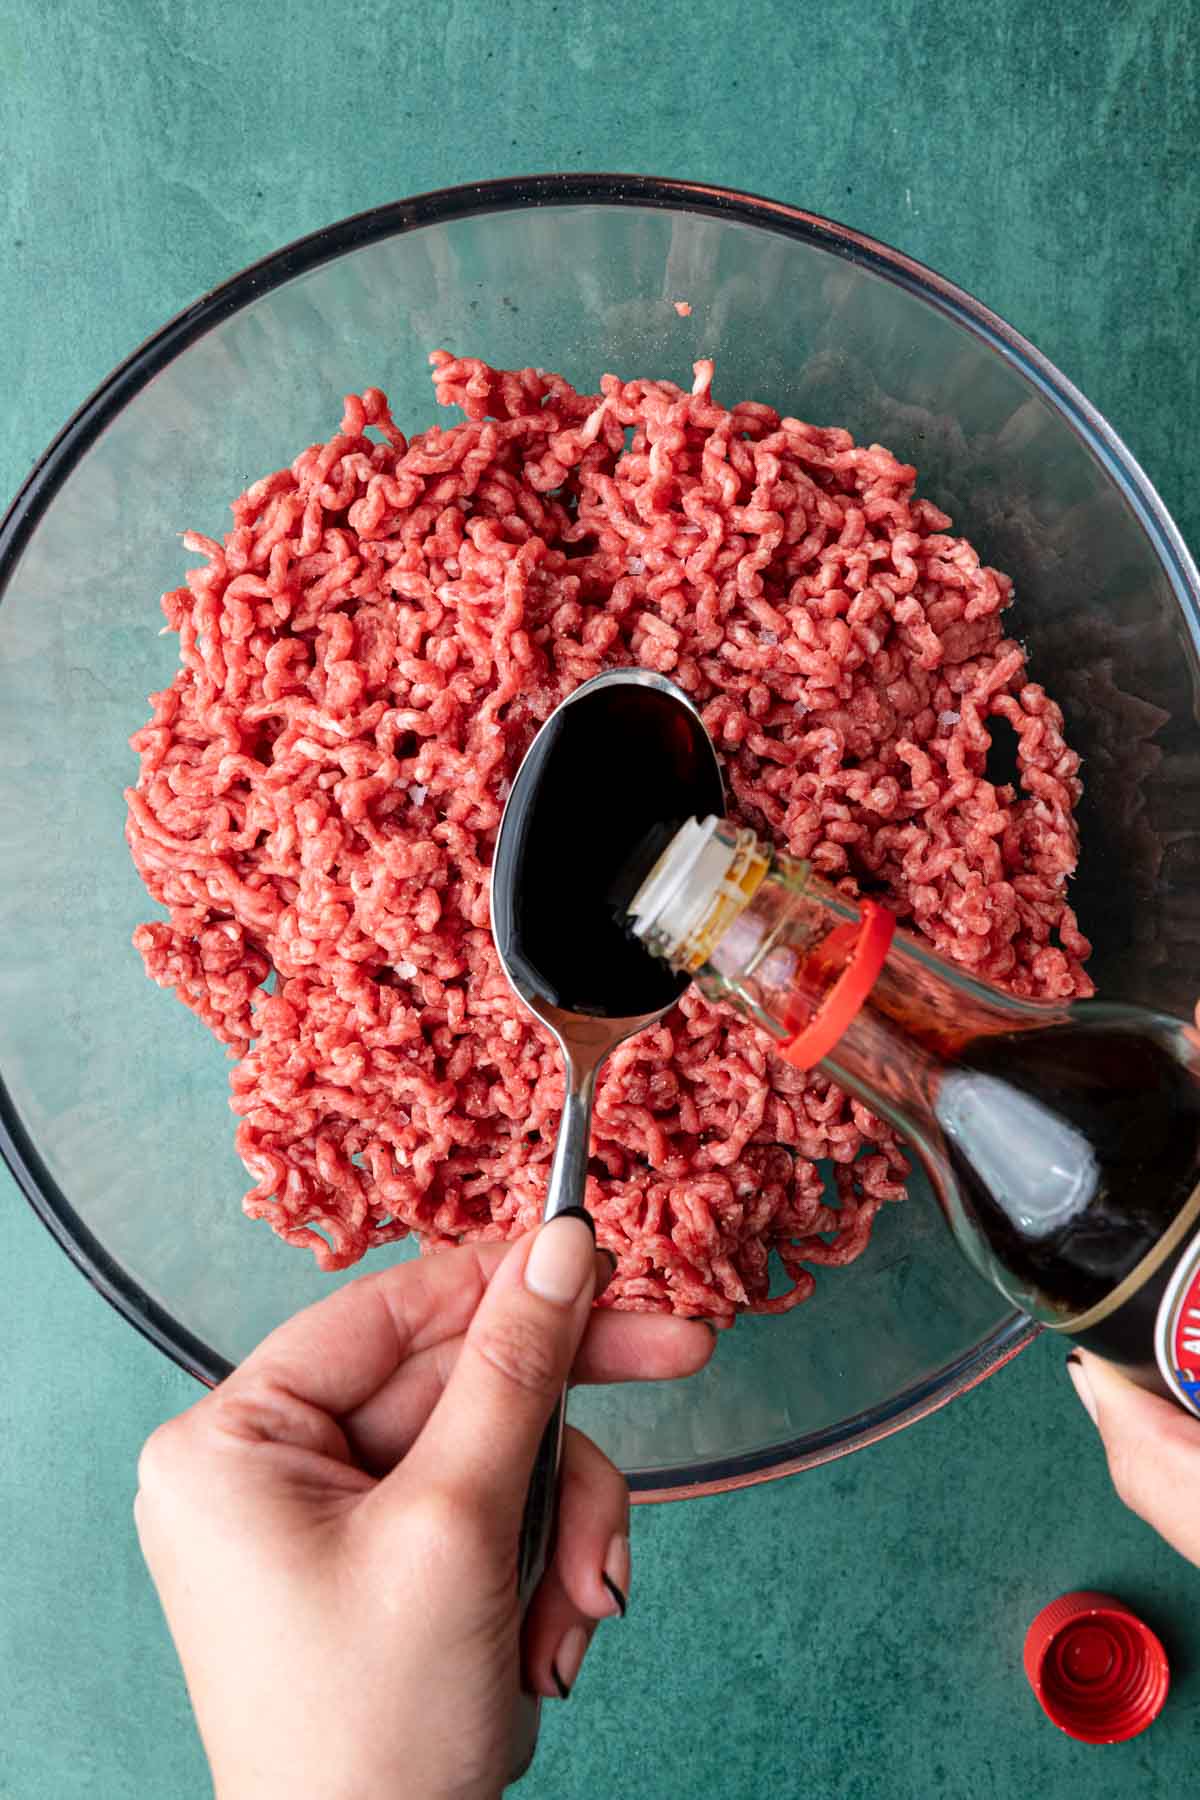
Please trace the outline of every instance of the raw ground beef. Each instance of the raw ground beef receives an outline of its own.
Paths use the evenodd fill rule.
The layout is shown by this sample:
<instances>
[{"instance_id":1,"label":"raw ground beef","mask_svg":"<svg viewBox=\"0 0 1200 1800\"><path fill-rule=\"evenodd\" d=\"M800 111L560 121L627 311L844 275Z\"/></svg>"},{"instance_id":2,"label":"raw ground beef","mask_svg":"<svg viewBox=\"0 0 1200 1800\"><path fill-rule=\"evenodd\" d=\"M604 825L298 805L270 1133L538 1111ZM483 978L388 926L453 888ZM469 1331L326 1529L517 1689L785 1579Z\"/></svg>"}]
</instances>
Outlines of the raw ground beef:
<instances>
[{"instance_id":1,"label":"raw ground beef","mask_svg":"<svg viewBox=\"0 0 1200 1800\"><path fill-rule=\"evenodd\" d=\"M378 389L348 398L339 432L242 495L226 540L184 539L205 561L162 604L180 645L180 669L133 740L142 768L128 799L128 841L147 890L170 914L134 934L146 966L230 1048L237 1149L255 1180L244 1209L334 1270L413 1230L426 1246L521 1233L539 1218L563 1086L553 1043L508 991L488 931L488 872L501 809L515 769L542 720L576 685L606 667L637 664L666 672L696 700L723 758L733 814L844 885L878 894L946 956L1024 996L1085 995L1087 946L1065 896L1076 859L1077 758L1064 744L1060 710L1027 675L1024 650L1001 631L1010 588L914 489L915 471L881 449L745 401L728 410L711 398L712 364L698 363L690 393L666 381L603 379L600 395L581 395L557 375L434 354L437 397L467 421L406 440ZM666 1021L618 1049L599 1084L588 1200L620 1267L604 1304L731 1318L738 1310L785 1311L813 1291L813 1266L846 1264L863 1250L880 1205L901 1198L908 1163L892 1131L827 1081L771 1059L753 1027L690 993ZM994 720L1013 727L1019 787L992 785L984 771ZM828 1202L819 1163L832 1163L837 1201Z\"/></svg>"}]
</instances>

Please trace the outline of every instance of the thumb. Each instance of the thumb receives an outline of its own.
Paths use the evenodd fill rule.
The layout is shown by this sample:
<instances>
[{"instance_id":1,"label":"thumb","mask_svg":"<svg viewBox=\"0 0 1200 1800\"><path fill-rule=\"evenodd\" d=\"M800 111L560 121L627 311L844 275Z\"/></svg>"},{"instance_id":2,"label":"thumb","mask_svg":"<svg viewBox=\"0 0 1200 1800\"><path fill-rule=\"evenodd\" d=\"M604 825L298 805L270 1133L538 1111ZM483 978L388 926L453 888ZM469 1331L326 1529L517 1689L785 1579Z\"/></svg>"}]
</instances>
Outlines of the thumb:
<instances>
[{"instance_id":1,"label":"thumb","mask_svg":"<svg viewBox=\"0 0 1200 1800\"><path fill-rule=\"evenodd\" d=\"M1077 1350L1068 1357L1068 1371L1080 1399L1101 1434L1114 1487L1122 1501L1188 1559L1200 1566L1200 1420L1191 1417L1173 1402L1140 1388L1108 1363L1089 1353Z\"/></svg>"},{"instance_id":2,"label":"thumb","mask_svg":"<svg viewBox=\"0 0 1200 1800\"><path fill-rule=\"evenodd\" d=\"M454 1490L483 1509L499 1528L518 1531L535 1454L587 1326L595 1285L595 1237L590 1217L581 1210L561 1213L514 1246L493 1277L467 1329L455 1366L433 1411L401 1467L407 1478Z\"/></svg>"}]
</instances>

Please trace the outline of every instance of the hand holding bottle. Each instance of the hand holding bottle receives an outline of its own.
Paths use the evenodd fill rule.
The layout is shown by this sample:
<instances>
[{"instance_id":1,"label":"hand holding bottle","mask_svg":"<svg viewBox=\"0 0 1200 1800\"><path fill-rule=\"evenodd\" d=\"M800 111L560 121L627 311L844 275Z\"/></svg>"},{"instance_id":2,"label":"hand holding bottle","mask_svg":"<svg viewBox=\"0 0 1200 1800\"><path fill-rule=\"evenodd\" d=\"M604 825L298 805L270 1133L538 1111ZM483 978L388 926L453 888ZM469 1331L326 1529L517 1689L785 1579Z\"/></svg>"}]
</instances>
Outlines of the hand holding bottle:
<instances>
[{"instance_id":1,"label":"hand holding bottle","mask_svg":"<svg viewBox=\"0 0 1200 1800\"><path fill-rule=\"evenodd\" d=\"M1200 1567L1200 1423L1176 1405L1132 1383L1113 1366L1094 1355L1076 1349L1068 1359L1068 1371L1080 1399L1102 1437L1114 1486L1120 1499L1185 1557Z\"/></svg>"}]
</instances>

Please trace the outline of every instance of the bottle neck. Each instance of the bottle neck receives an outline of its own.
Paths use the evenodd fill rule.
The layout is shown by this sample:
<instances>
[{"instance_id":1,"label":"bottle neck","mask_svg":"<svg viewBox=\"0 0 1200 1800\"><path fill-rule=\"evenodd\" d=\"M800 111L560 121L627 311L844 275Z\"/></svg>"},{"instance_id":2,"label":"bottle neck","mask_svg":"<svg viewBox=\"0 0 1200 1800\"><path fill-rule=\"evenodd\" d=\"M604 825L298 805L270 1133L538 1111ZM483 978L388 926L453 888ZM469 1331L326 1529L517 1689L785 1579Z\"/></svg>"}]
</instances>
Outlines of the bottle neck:
<instances>
[{"instance_id":1,"label":"bottle neck","mask_svg":"<svg viewBox=\"0 0 1200 1800\"><path fill-rule=\"evenodd\" d=\"M1047 1025L1049 1013L976 982L928 950L910 934L896 930L869 982L845 980L862 948L865 909L843 895L805 862L769 851L746 829L727 821L691 821L673 840L641 887L630 910L634 929L650 949L690 975L710 999L729 1002L773 1037L781 1054L807 1068L813 1064L789 1053L822 1037L830 1041L818 1059L824 1072L911 1138L931 1148L931 1103L941 1071L962 1044L981 1035ZM832 1036L811 1030L821 1019L838 1027Z\"/></svg>"}]
</instances>

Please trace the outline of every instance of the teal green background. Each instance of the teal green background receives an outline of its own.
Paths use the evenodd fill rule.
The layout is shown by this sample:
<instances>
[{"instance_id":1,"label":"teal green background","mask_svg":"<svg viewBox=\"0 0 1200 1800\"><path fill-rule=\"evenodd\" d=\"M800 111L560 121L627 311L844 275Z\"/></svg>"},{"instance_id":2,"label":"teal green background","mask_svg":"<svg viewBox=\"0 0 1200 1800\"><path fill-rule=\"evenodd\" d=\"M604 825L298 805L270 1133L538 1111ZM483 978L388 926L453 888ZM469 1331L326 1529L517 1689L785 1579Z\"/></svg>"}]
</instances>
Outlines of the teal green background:
<instances>
[{"instance_id":1,"label":"teal green background","mask_svg":"<svg viewBox=\"0 0 1200 1800\"><path fill-rule=\"evenodd\" d=\"M1183 4L921 4L663 4L452 3L435 10L377 0L329 5L162 0L8 0L0 11L0 385L6 400L0 490L9 493L74 406L150 329L242 264L342 214L439 184L540 169L624 168L719 182L775 195L881 236L963 284L1028 334L1106 414L1146 466L1194 547L1199 542L1197 293L1200 289L1199 9ZM830 1795L842 1800L1013 1800L1035 1793L1084 1800L1190 1792L1200 1751L1200 1579L1112 1497L1098 1443L1062 1372L1061 1348L1044 1341L966 1400L872 1451L782 1484L636 1515L630 1619L601 1629L573 1701L550 1709L528 1796ZM0 1789L3 1800L171 1800L208 1791L180 1677L138 1556L130 1518L135 1457L146 1434L196 1390L89 1292L0 1175L9 1279L0 1312ZM1155 1622L1171 1650L1176 1681L1167 1712L1142 1741L1100 1751L1069 1743L1038 1712L1019 1672L1023 1627L1041 1603L1078 1584L1117 1590Z\"/></svg>"}]
</instances>

